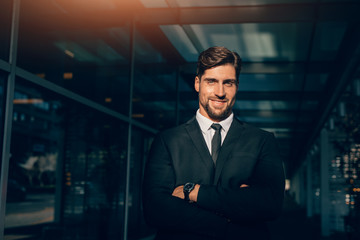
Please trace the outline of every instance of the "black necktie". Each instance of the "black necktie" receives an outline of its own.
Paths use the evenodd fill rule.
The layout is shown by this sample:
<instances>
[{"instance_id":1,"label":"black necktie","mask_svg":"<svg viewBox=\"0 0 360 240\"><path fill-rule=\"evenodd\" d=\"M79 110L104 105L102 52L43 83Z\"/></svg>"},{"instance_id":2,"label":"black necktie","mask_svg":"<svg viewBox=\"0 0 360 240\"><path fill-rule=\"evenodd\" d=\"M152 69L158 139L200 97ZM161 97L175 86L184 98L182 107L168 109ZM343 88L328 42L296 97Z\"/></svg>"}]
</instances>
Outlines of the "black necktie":
<instances>
[{"instance_id":1,"label":"black necktie","mask_svg":"<svg viewBox=\"0 0 360 240\"><path fill-rule=\"evenodd\" d=\"M221 146L221 125L219 124L215 124L215 123L211 125L211 129L212 127L215 131L215 133L212 139L211 146L212 158L214 162L215 165Z\"/></svg>"}]
</instances>

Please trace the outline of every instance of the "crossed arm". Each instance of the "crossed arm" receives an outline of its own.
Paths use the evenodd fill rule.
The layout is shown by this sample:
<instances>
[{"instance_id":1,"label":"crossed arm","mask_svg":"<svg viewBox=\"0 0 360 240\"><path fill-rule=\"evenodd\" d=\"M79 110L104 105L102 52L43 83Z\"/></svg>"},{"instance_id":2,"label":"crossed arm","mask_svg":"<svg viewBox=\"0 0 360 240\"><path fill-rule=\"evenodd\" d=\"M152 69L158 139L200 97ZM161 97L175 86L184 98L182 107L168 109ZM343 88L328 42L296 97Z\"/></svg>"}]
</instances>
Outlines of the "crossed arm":
<instances>
[{"instance_id":1,"label":"crossed arm","mask_svg":"<svg viewBox=\"0 0 360 240\"><path fill-rule=\"evenodd\" d=\"M160 136L155 139L145 173L144 186L144 211L147 222L158 228L171 229L182 231L185 229L190 232L218 237L222 236L228 230L229 221L239 223L253 221L263 221L271 219L277 216L280 212L282 204L284 179L282 165L280 160L273 161L277 154L274 154L273 146L273 139L267 139L264 145L262 160L257 165L252 177L253 181L246 185L241 184L237 189L231 189L226 187L200 184L196 184L195 188L190 194L190 198L195 204L184 201L183 186L175 186L175 174L171 160L171 156L166 145L166 141Z\"/></svg>"},{"instance_id":2,"label":"crossed arm","mask_svg":"<svg viewBox=\"0 0 360 240\"><path fill-rule=\"evenodd\" d=\"M190 193L189 196L190 202L197 202L197 198L200 187L199 183L198 185L197 183L194 188ZM179 185L181 186L176 187L172 193L172 196L177 197L181 199L185 199L184 193L183 191L184 185ZM241 188L245 187L249 187L248 185L244 184L243 184L239 187Z\"/></svg>"}]
</instances>

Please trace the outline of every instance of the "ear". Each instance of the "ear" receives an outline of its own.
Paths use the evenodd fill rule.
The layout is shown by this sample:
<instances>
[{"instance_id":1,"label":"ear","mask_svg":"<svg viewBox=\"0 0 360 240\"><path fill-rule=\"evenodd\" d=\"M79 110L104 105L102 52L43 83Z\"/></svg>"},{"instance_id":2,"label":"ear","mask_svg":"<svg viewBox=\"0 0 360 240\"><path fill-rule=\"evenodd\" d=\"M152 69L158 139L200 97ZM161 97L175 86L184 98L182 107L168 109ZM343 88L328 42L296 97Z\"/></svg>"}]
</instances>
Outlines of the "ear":
<instances>
[{"instance_id":1,"label":"ear","mask_svg":"<svg viewBox=\"0 0 360 240\"><path fill-rule=\"evenodd\" d=\"M194 87L197 92L199 92L200 86L200 80L198 76L195 77Z\"/></svg>"}]
</instances>

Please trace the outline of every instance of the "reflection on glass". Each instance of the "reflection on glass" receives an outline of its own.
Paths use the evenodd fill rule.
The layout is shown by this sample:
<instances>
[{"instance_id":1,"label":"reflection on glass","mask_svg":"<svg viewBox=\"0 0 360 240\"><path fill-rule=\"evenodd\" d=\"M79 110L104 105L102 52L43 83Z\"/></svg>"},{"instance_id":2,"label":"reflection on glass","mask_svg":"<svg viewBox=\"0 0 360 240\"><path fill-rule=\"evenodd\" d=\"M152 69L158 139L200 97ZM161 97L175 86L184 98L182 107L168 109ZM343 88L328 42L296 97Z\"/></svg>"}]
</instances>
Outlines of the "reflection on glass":
<instances>
[{"instance_id":1,"label":"reflection on glass","mask_svg":"<svg viewBox=\"0 0 360 240\"><path fill-rule=\"evenodd\" d=\"M64 158L64 209L63 216L65 221L66 235L69 239L74 239L78 236L86 236L86 239L120 239L123 233L124 217L125 182L127 149L127 125L86 108L72 104L67 106L66 115L64 122L65 128L65 136L64 143L65 147Z\"/></svg>"},{"instance_id":2,"label":"reflection on glass","mask_svg":"<svg viewBox=\"0 0 360 240\"><path fill-rule=\"evenodd\" d=\"M123 114L128 114L129 85L129 59L130 54L129 47L129 27L126 21L114 27L106 24L102 26L96 26L87 22L80 24L81 20L68 20L79 18L78 7L88 4L84 2L71 5L67 4L63 1L59 1L43 4L37 1L33 2L21 1L18 46L18 66L23 69L103 105L113 109ZM46 28L42 22L46 19Z\"/></svg>"},{"instance_id":3,"label":"reflection on glass","mask_svg":"<svg viewBox=\"0 0 360 240\"><path fill-rule=\"evenodd\" d=\"M306 78L306 79L305 91L313 91L322 92L325 87L326 82L329 74L308 74Z\"/></svg>"},{"instance_id":4,"label":"reflection on glass","mask_svg":"<svg viewBox=\"0 0 360 240\"><path fill-rule=\"evenodd\" d=\"M130 240L140 239L150 235L150 234L154 233L154 229L150 229L145 223L142 210L141 191L142 182L143 178L142 178L146 160L149 152L152 139L151 135L141 130L142 129L133 128L132 133L132 138L131 143L132 145L130 171L130 198L131 202L129 207L128 238Z\"/></svg>"},{"instance_id":5,"label":"reflection on glass","mask_svg":"<svg viewBox=\"0 0 360 240\"><path fill-rule=\"evenodd\" d=\"M17 78L17 85L15 90L11 154L8 187L8 200L6 208L6 223L5 236L21 237L25 234L38 239L55 239L60 236L64 239L74 239L78 237L86 239L119 239L123 236L124 216L124 201L127 147L127 133L128 125L110 117L61 97L53 93L25 82Z\"/></svg>"},{"instance_id":6,"label":"reflection on glass","mask_svg":"<svg viewBox=\"0 0 360 240\"><path fill-rule=\"evenodd\" d=\"M142 38L137 37L135 43L135 49L148 50L142 53L143 57L137 54L135 58L134 86L133 95L133 118L155 128L166 128L175 125L176 120L175 119L176 113L175 109L176 95L177 73L177 69L169 64L163 63L148 63L149 59L158 59L158 54L142 41Z\"/></svg>"},{"instance_id":7,"label":"reflection on glass","mask_svg":"<svg viewBox=\"0 0 360 240\"><path fill-rule=\"evenodd\" d=\"M181 53L185 60L189 62L196 61L197 58L199 54L195 47L187 35L183 27L179 25L163 25L159 27L161 28L161 29L167 37L172 43L175 46L179 53Z\"/></svg>"},{"instance_id":8,"label":"reflection on glass","mask_svg":"<svg viewBox=\"0 0 360 240\"><path fill-rule=\"evenodd\" d=\"M274 91L301 91L301 87L302 79L304 78L303 74L241 74L239 88L239 93L241 96L241 91L261 91L265 92Z\"/></svg>"},{"instance_id":9,"label":"reflection on glass","mask_svg":"<svg viewBox=\"0 0 360 240\"><path fill-rule=\"evenodd\" d=\"M55 207L55 197L57 178L57 168L61 151L63 131L62 123L63 115L61 102L57 99L47 98L43 90L18 84L15 89L13 104L13 121L11 137L11 143L9 169L5 226L6 230L4 235L22 237L25 228L31 231L25 231L27 236L38 236L39 232L30 226L48 224L54 221Z\"/></svg>"},{"instance_id":10,"label":"reflection on glass","mask_svg":"<svg viewBox=\"0 0 360 240\"><path fill-rule=\"evenodd\" d=\"M320 22L317 27L314 38L314 42L311 57L311 61L330 61L335 59L342 40L344 36L347 26L347 22Z\"/></svg>"},{"instance_id":11,"label":"reflection on glass","mask_svg":"<svg viewBox=\"0 0 360 240\"><path fill-rule=\"evenodd\" d=\"M237 100L235 103L235 109L246 110L293 110L297 108L297 102L295 101L269 101L259 100L253 101L241 100Z\"/></svg>"},{"instance_id":12,"label":"reflection on glass","mask_svg":"<svg viewBox=\"0 0 360 240\"><path fill-rule=\"evenodd\" d=\"M197 41L199 49L204 50L212 46L224 46L239 53L244 61L260 62L281 61L302 61L306 60L306 50L310 42L310 34L311 24L307 23L246 23L242 24L195 24L182 26L174 25L161 26L161 29L182 56L188 61L197 62L197 54L192 43ZM194 33L194 35L185 34L184 29ZM297 39L302 39L301 43Z\"/></svg>"}]
</instances>

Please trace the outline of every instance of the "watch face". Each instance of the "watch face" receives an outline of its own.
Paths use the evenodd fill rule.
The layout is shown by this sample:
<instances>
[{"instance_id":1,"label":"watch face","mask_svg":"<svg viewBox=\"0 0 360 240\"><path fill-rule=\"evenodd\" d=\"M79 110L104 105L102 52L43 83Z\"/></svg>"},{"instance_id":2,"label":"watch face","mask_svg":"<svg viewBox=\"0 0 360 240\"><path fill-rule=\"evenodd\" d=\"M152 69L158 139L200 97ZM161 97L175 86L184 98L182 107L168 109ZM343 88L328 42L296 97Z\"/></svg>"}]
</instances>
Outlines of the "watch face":
<instances>
[{"instance_id":1,"label":"watch face","mask_svg":"<svg viewBox=\"0 0 360 240\"><path fill-rule=\"evenodd\" d=\"M195 185L194 183L186 183L184 186L184 191L189 192L192 190L193 190L193 189Z\"/></svg>"}]
</instances>

